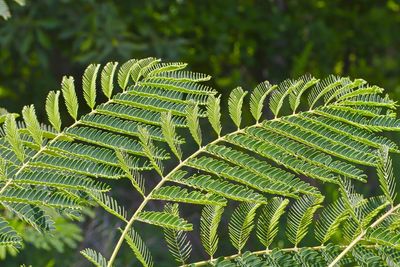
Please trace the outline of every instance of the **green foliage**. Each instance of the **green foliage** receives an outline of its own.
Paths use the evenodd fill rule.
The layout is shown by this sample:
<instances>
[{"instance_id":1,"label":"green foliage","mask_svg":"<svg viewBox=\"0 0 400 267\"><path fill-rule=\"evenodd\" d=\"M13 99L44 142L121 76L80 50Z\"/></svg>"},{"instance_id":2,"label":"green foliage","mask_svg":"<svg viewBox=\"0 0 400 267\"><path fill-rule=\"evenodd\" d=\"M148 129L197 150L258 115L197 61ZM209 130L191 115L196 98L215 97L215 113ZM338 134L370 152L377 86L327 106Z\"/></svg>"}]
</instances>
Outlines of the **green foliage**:
<instances>
[{"instance_id":1,"label":"green foliage","mask_svg":"<svg viewBox=\"0 0 400 267\"><path fill-rule=\"evenodd\" d=\"M396 255L384 249L390 245L398 252L396 215L400 208L396 198L396 187L389 152L398 152L396 144L377 133L400 130L400 121L394 117L396 105L379 90L363 81L333 76L322 80L307 76L284 82L276 86L265 82L258 86L250 97L250 110L246 110L247 92L238 86L229 96L227 109L236 129L222 136L221 104L215 90L201 83L209 79L207 75L185 71L183 63L164 63L154 57L138 60L129 60L119 66L107 64L100 73L100 65L90 65L83 74L83 99L90 109L87 113L79 102L72 77L64 77L61 84L63 102L74 122L63 130L58 129L62 122L58 104L58 92L50 94L46 103L49 121L56 131L40 126L33 106L26 106L22 112L24 124L10 114L6 116L0 141L1 162L0 201L3 209L43 232L48 232L55 213L77 217L84 208L95 203L125 224L109 259L93 250L85 250L81 253L95 265L109 267L115 264L122 244L128 244L139 262L146 267L156 265L139 230L141 224L160 227L164 233L166 244L177 263L188 264L193 249L186 234L200 224L200 241L211 259L193 264L199 266L211 263L222 266L260 265L265 263L275 265L333 265L348 262L360 264L376 264ZM140 203L129 218L125 209L109 192L120 179L127 179L132 185L131 191L140 197ZM223 213L234 202L239 202L230 217L227 228L229 240L238 254L215 257L221 243ZM185 219L186 213L179 214L178 204L167 203L162 212L148 205L157 201L204 205L199 222ZM366 167L376 169L382 194L368 195L357 192L360 184L371 178L364 171ZM20 232L8 225L5 217L2 237L5 245L21 244ZM264 246L263 250L246 252L247 244L256 225L256 236ZM318 186L321 180L341 193L331 201ZM252 114L257 123L243 126L242 111ZM198 146L185 155L179 149L189 143L191 136ZM320 244L315 246L305 246L304 238L314 233ZM217 139L203 138L204 127L210 126L218 135ZM294 245L283 248L275 246L275 240L280 231L288 238L282 237L283 245ZM107 98L103 104L97 96L97 90L102 90ZM117 72L119 87L111 85ZM264 115L263 108L268 107L273 116ZM99 75L102 79L101 86L95 84ZM338 236L343 236L341 243L334 239ZM109 179L117 180L110 185L106 184ZM178 160L170 158L172 152ZM209 125L203 126L208 117Z\"/></svg>"}]
</instances>

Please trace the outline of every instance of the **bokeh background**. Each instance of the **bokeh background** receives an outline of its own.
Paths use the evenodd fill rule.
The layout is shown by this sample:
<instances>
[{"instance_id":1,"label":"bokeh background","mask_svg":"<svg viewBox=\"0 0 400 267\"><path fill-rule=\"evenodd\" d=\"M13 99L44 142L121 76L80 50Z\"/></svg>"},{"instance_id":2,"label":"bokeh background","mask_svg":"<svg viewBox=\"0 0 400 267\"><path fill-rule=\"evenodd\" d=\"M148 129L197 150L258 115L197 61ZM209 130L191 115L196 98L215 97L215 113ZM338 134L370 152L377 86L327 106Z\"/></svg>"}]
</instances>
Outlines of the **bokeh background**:
<instances>
[{"instance_id":1,"label":"bokeh background","mask_svg":"<svg viewBox=\"0 0 400 267\"><path fill-rule=\"evenodd\" d=\"M0 106L12 112L19 112L24 105L34 103L41 119L45 120L44 101L48 91L58 89L63 75L81 76L85 67L92 62L101 63L153 56L169 61L186 61L192 70L213 75L211 83L225 98L230 90L239 85L249 90L261 81L268 80L273 83L308 73L320 78L333 74L361 78L385 88L392 98L400 100L400 0L361 0L357 1L339 0L310 0L306 1L286 0L178 0L174 1L158 0L137 1L53 0L31 1L23 8L9 0L12 17L7 21L0 19ZM78 249L90 246L105 252L113 243L119 224L100 212L89 213L86 220L79 223L79 227L60 221L62 232L53 237L53 242L27 233L32 242L16 257L5 251L0 252L6 267L25 262L37 266L85 266L85 261L77 254ZM146 238L155 251L155 258L168 261L164 247L152 231L144 228ZM115 193L129 206L135 201L121 186ZM121 263L131 266L135 261L125 251Z\"/></svg>"}]
</instances>

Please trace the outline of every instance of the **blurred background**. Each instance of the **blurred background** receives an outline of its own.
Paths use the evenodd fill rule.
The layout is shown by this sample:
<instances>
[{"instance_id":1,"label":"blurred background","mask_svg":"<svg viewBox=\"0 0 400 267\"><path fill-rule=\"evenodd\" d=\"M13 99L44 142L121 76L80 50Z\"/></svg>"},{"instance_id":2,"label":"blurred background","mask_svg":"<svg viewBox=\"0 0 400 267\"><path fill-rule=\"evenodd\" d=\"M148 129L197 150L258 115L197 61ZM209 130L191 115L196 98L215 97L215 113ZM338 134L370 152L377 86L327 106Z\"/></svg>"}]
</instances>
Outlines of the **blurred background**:
<instances>
[{"instance_id":1,"label":"blurred background","mask_svg":"<svg viewBox=\"0 0 400 267\"><path fill-rule=\"evenodd\" d=\"M51 0L28 1L24 8L8 0L12 16L9 20L0 19L0 106L12 112L19 112L24 105L34 103L41 119L45 120L44 101L48 91L59 89L62 75L81 76L85 67L91 63L104 63L110 61L125 61L131 58L159 57L167 61L186 61L192 70L209 74L214 76L210 84L226 97L230 90L239 85L246 89L251 89L258 83L265 80L275 83L309 73L319 78L332 74L361 78L385 88L392 98L400 100L400 0L325 1L321 0L298 1L294 0L200 0L196 1L178 0L174 1L156 0L139 1ZM53 237L54 241L27 234L28 245L16 258L10 252L0 251L0 257L6 258L4 266L13 266L18 263L27 263L36 266L84 266L85 262L76 251L87 246L95 247L102 251L113 245L118 223L100 212L88 214L88 218L80 223L81 228L61 220L60 225L62 231ZM151 229L145 236L155 251L155 259L169 260ZM130 267L134 262L127 249L120 261ZM132 200L122 186L117 193L130 206Z\"/></svg>"}]
</instances>

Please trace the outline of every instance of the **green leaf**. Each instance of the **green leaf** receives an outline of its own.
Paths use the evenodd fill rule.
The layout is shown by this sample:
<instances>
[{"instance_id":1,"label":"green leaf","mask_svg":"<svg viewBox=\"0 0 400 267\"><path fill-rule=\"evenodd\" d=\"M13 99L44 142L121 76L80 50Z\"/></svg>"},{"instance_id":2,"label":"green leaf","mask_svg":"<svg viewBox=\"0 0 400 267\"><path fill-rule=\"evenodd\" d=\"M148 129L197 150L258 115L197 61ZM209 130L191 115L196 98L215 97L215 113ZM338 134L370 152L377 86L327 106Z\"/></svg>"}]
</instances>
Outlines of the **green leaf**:
<instances>
[{"instance_id":1,"label":"green leaf","mask_svg":"<svg viewBox=\"0 0 400 267\"><path fill-rule=\"evenodd\" d=\"M41 146L43 141L43 133L36 115L35 109L33 105L29 105L31 106L24 106L22 113L26 126L27 129L29 133L30 134L37 145Z\"/></svg>"},{"instance_id":2,"label":"green leaf","mask_svg":"<svg viewBox=\"0 0 400 267\"><path fill-rule=\"evenodd\" d=\"M4 124L5 138L10 145L12 150L13 151L20 162L24 162L25 157L25 153L23 145L17 126L14 116L12 114L8 114L6 118L6 120Z\"/></svg>"},{"instance_id":3,"label":"green leaf","mask_svg":"<svg viewBox=\"0 0 400 267\"><path fill-rule=\"evenodd\" d=\"M83 76L82 83L84 98L89 107L93 110L96 103L96 84L97 74L100 67L100 65L98 64L90 64L86 69Z\"/></svg>"},{"instance_id":4,"label":"green leaf","mask_svg":"<svg viewBox=\"0 0 400 267\"><path fill-rule=\"evenodd\" d=\"M73 77L68 77L64 76L61 84L61 88L63 96L64 97L67 110L71 117L75 120L77 120L78 110L78 102L75 90L74 79Z\"/></svg>"},{"instance_id":5,"label":"green leaf","mask_svg":"<svg viewBox=\"0 0 400 267\"><path fill-rule=\"evenodd\" d=\"M53 92L55 91L50 91L46 99L46 111L48 118L49 121L56 131L59 132L61 131L61 126L62 122L61 121L61 117L59 109L59 99L60 93L59 91Z\"/></svg>"},{"instance_id":6,"label":"green leaf","mask_svg":"<svg viewBox=\"0 0 400 267\"><path fill-rule=\"evenodd\" d=\"M190 231L193 229L193 225L189 223L184 219L180 218L181 217L166 212L144 211L137 214L137 220L143 222L150 224L151 224L165 228L173 229L177 230Z\"/></svg>"},{"instance_id":7,"label":"green leaf","mask_svg":"<svg viewBox=\"0 0 400 267\"><path fill-rule=\"evenodd\" d=\"M218 236L218 227L220 223L224 209L223 206L214 206L208 205L203 208L201 215L200 226L200 234L201 242L207 254L213 259L213 256L216 252L218 248L219 237Z\"/></svg>"},{"instance_id":8,"label":"green leaf","mask_svg":"<svg viewBox=\"0 0 400 267\"><path fill-rule=\"evenodd\" d=\"M181 230L176 230L168 228L164 228L164 235L170 252L174 256L175 260L181 264L185 264L188 259L189 259L192 248L191 244L187 237L186 232ZM178 204L171 204L167 203L164 208L164 211L171 214L179 217L179 208Z\"/></svg>"},{"instance_id":9,"label":"green leaf","mask_svg":"<svg viewBox=\"0 0 400 267\"><path fill-rule=\"evenodd\" d=\"M215 132L217 133L218 137L220 137L221 131L222 129L221 124L221 120L220 101L220 97L211 96L208 98L207 107L207 115L210 123Z\"/></svg>"},{"instance_id":10,"label":"green leaf","mask_svg":"<svg viewBox=\"0 0 400 267\"><path fill-rule=\"evenodd\" d=\"M266 98L272 91L276 89L276 85L272 86L268 81L265 81L256 86L254 90L251 95L250 102L250 109L251 113L256 121L258 123L262 115L262 112L264 107L264 103Z\"/></svg>"},{"instance_id":11,"label":"green leaf","mask_svg":"<svg viewBox=\"0 0 400 267\"><path fill-rule=\"evenodd\" d=\"M313 216L317 209L321 207L320 203L322 202L322 198L317 198L310 196L304 196L296 201L290 209L288 215L287 229L286 231L289 241L297 247L297 246L305 236L307 233L309 225L313 222Z\"/></svg>"},{"instance_id":12,"label":"green leaf","mask_svg":"<svg viewBox=\"0 0 400 267\"><path fill-rule=\"evenodd\" d=\"M179 145L176 141L177 139L176 135L175 126L172 120L172 116L171 112L165 113L167 112L163 112L161 115L161 126L163 135L165 139L171 150L180 161L182 157L182 152Z\"/></svg>"},{"instance_id":13,"label":"green leaf","mask_svg":"<svg viewBox=\"0 0 400 267\"><path fill-rule=\"evenodd\" d=\"M138 61L135 59L131 59L123 64L120 68L118 72L118 83L120 87L123 91L125 91L129 81L133 66Z\"/></svg>"},{"instance_id":14,"label":"green leaf","mask_svg":"<svg viewBox=\"0 0 400 267\"><path fill-rule=\"evenodd\" d=\"M202 140L202 136L198 118L199 110L198 105L193 103L190 103L187 107L187 126L192 136L200 148L201 146Z\"/></svg>"},{"instance_id":15,"label":"green leaf","mask_svg":"<svg viewBox=\"0 0 400 267\"><path fill-rule=\"evenodd\" d=\"M397 195L396 190L396 185L394 176L393 172L392 161L390 157L389 156L389 149L387 146L383 146L379 151L379 161L377 171L380 187L389 202L393 205Z\"/></svg>"},{"instance_id":16,"label":"green leaf","mask_svg":"<svg viewBox=\"0 0 400 267\"><path fill-rule=\"evenodd\" d=\"M272 198L266 205L262 206L262 211L258 221L257 228L257 236L262 244L268 249L270 245L271 245L279 230L278 225L280 219L285 212L285 208L289 203L289 199L277 198Z\"/></svg>"},{"instance_id":17,"label":"green leaf","mask_svg":"<svg viewBox=\"0 0 400 267\"><path fill-rule=\"evenodd\" d=\"M237 249L239 254L240 254L243 248L247 242L250 236L250 234L253 229L256 212L260 204L250 203L241 203L234 211L232 215L228 226L229 230L229 234L230 240L233 246Z\"/></svg>"},{"instance_id":18,"label":"green leaf","mask_svg":"<svg viewBox=\"0 0 400 267\"><path fill-rule=\"evenodd\" d=\"M238 129L240 129L241 120L242 112L242 108L245 95L246 96L247 92L243 91L244 90L240 87L236 87L238 88L233 89L229 97L228 102L229 114Z\"/></svg>"},{"instance_id":19,"label":"green leaf","mask_svg":"<svg viewBox=\"0 0 400 267\"><path fill-rule=\"evenodd\" d=\"M130 229L127 235L125 235L125 239L128 244L141 264L145 267L151 267L155 264L153 264L153 260L151 254L149 250L140 236L135 229Z\"/></svg>"},{"instance_id":20,"label":"green leaf","mask_svg":"<svg viewBox=\"0 0 400 267\"><path fill-rule=\"evenodd\" d=\"M102 90L105 96L109 99L111 99L114 87L114 83L113 82L116 69L118 65L118 62L108 62L104 67L101 73L101 84Z\"/></svg>"},{"instance_id":21,"label":"green leaf","mask_svg":"<svg viewBox=\"0 0 400 267\"><path fill-rule=\"evenodd\" d=\"M106 259L101 253L89 248L87 248L79 252L95 266L98 267L107 267L108 263Z\"/></svg>"}]
</instances>

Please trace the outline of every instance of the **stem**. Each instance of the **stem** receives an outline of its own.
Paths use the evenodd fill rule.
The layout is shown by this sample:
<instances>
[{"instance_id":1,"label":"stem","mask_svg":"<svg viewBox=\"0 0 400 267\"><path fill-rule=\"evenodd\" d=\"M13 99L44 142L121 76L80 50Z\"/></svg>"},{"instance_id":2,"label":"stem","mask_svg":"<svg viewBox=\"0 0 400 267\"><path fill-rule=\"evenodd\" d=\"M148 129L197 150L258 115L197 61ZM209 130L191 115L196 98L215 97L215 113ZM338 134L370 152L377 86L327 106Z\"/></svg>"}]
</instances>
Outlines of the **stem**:
<instances>
[{"instance_id":1,"label":"stem","mask_svg":"<svg viewBox=\"0 0 400 267\"><path fill-rule=\"evenodd\" d=\"M400 204L397 204L399 205L393 207L380 217L378 219L365 230L360 233L341 253L332 261L328 267L334 267L350 250L366 235L367 231L368 228L373 228L375 227L383 221L398 209L400 209Z\"/></svg>"}]
</instances>

